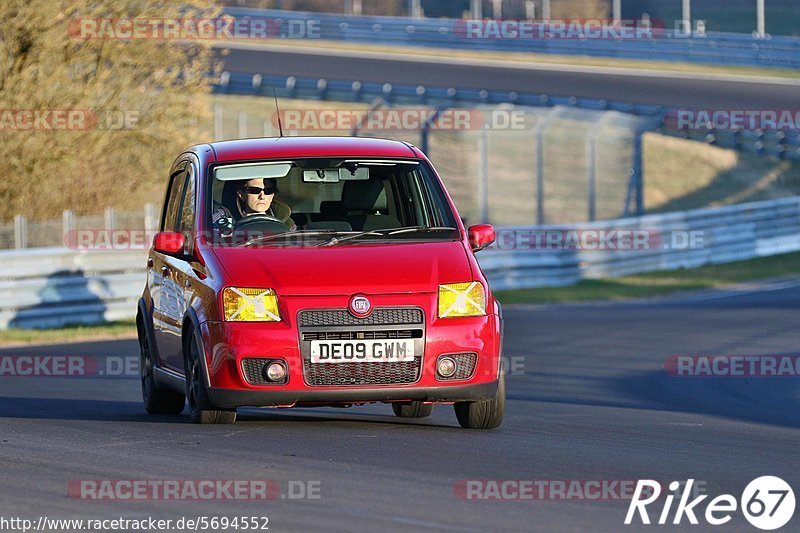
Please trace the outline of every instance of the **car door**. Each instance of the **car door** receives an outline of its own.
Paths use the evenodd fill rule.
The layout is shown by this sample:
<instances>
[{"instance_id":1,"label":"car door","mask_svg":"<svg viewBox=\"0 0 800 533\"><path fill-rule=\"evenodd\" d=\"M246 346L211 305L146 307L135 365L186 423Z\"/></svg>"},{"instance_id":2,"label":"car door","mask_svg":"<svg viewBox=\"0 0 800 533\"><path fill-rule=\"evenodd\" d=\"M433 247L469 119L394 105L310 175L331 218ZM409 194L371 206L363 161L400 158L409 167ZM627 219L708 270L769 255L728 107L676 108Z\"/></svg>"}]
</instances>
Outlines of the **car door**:
<instances>
[{"instance_id":1,"label":"car door","mask_svg":"<svg viewBox=\"0 0 800 533\"><path fill-rule=\"evenodd\" d=\"M153 296L153 319L155 342L158 355L158 362L160 366L179 370L174 365L174 334L171 317L175 314L176 298L174 282L171 274L170 263L170 256L154 251L152 252L153 286L150 291ZM187 161L177 164L171 175L161 219L160 231L176 231L180 226L181 209L187 181Z\"/></svg>"},{"instance_id":2,"label":"car door","mask_svg":"<svg viewBox=\"0 0 800 533\"><path fill-rule=\"evenodd\" d=\"M182 345L182 330L184 317L191 301L198 277L193 267L197 192L196 165L190 161L185 168L185 188L173 231L184 234L184 247L181 254L164 257L164 282L166 289L163 293L166 300L163 310L162 336L167 364L170 368L183 372L184 368Z\"/></svg>"}]
</instances>

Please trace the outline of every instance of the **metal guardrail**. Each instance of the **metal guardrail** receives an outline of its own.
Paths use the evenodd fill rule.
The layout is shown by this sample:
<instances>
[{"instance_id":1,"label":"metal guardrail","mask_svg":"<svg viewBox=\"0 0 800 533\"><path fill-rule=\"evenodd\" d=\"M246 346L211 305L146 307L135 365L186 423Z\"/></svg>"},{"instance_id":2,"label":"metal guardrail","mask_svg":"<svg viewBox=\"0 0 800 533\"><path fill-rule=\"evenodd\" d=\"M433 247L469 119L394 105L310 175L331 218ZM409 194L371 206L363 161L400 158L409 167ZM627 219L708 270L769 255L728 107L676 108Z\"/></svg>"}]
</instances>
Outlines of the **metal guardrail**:
<instances>
[{"instance_id":1,"label":"metal guardrail","mask_svg":"<svg viewBox=\"0 0 800 533\"><path fill-rule=\"evenodd\" d=\"M95 324L135 317L136 305L145 283L146 250L108 251L88 252L62 248L35 248L0 252L0 329L15 328L50 328L73 324Z\"/></svg>"},{"instance_id":2,"label":"metal guardrail","mask_svg":"<svg viewBox=\"0 0 800 533\"><path fill-rule=\"evenodd\" d=\"M800 67L800 38L781 36L755 37L749 34L714 32L691 36L670 30L655 32L655 38L622 40L600 39L474 38L466 35L464 19L424 19L403 17L351 16L333 14L226 7L225 13L237 18L267 18L277 22L291 20L299 27L312 23L314 30L313 37L329 40L415 46L433 46L446 48L593 56L668 61L686 61L696 63L794 68ZM296 31L296 38L308 38L307 32ZM284 27L290 38L292 31Z\"/></svg>"},{"instance_id":3,"label":"metal guardrail","mask_svg":"<svg viewBox=\"0 0 800 533\"><path fill-rule=\"evenodd\" d=\"M317 78L304 78L243 73L233 73L225 71L213 86L214 93L272 97L274 87L278 96L285 98L368 103L373 102L378 98L391 105L423 105L435 107L461 107L473 105L495 105L506 104L535 107L550 107L563 106L596 111L614 111L632 114L652 119L649 126L642 131L659 129L663 134L689 139L739 151L765 155L786 159L800 160L800 130L721 131L713 129L699 131L685 131L668 127L665 120L671 110L665 107L602 99L567 97L535 93L457 88L354 81Z\"/></svg>"},{"instance_id":4,"label":"metal guardrail","mask_svg":"<svg viewBox=\"0 0 800 533\"><path fill-rule=\"evenodd\" d=\"M477 256L494 290L570 285L587 278L610 278L642 272L698 267L800 250L800 196L722 207L589 223L573 226L498 227L498 242ZM146 252L141 250L86 252L57 248L0 251L0 330L10 327L43 328L75 323L94 323L135 317L137 300L144 286ZM646 249L601 250L506 248L509 243L508 235L580 231L639 230L650 236L648 242L660 244ZM690 234L698 231L703 243L699 246L675 246L673 236Z\"/></svg>"},{"instance_id":5,"label":"metal guardrail","mask_svg":"<svg viewBox=\"0 0 800 533\"><path fill-rule=\"evenodd\" d=\"M800 196L782 199L687 211L587 223L575 226L498 227L498 242L478 255L482 267L495 290L549 286L568 286L585 279L612 278L653 271L692 268L796 251L800 251ZM645 237L646 246L611 249L595 250L577 247L542 245L540 250L530 250L531 235L564 234L570 231L592 235L625 230L635 230ZM510 244L522 234L525 246L516 249Z\"/></svg>"}]
</instances>

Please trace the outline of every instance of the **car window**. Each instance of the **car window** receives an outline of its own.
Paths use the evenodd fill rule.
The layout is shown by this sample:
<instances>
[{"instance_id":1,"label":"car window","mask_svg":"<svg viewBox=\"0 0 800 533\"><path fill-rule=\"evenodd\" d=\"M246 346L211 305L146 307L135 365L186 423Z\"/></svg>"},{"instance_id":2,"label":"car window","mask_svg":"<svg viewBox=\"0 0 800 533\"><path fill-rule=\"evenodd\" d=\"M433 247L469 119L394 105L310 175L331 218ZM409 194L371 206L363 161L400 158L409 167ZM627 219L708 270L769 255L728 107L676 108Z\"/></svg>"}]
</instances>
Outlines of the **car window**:
<instances>
[{"instance_id":1,"label":"car window","mask_svg":"<svg viewBox=\"0 0 800 533\"><path fill-rule=\"evenodd\" d=\"M186 181L186 173L184 169L173 174L170 180L161 223L160 231L179 231L178 218L181 202Z\"/></svg>"},{"instance_id":2,"label":"car window","mask_svg":"<svg viewBox=\"0 0 800 533\"><path fill-rule=\"evenodd\" d=\"M332 233L352 233L367 232L362 241L371 237L386 240L438 240L455 238L456 223L450 206L436 176L426 163L414 160L344 159L309 158L290 161L241 163L216 166L211 169L211 210L207 215L216 237L224 238L216 242L225 243L227 238L234 244L256 238L260 242L284 245L284 241L262 239L263 236L301 230L311 239L310 231L316 232L319 239L329 239ZM265 177L264 165L283 165L292 164L284 175L272 178Z\"/></svg>"},{"instance_id":3,"label":"car window","mask_svg":"<svg viewBox=\"0 0 800 533\"><path fill-rule=\"evenodd\" d=\"M193 251L193 247L195 220L195 174L194 167L191 163L187 165L185 176L185 192L183 195L179 226L176 230L185 234L185 246L184 253L189 254Z\"/></svg>"}]
</instances>

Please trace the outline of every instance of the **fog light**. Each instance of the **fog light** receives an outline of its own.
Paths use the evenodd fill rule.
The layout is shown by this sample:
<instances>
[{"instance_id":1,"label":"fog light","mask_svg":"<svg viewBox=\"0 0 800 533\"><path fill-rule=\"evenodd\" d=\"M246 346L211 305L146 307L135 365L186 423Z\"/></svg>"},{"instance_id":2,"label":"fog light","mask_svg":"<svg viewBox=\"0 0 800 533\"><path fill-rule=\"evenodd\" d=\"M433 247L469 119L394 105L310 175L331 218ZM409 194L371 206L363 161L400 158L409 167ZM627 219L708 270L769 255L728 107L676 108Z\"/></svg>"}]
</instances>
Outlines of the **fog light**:
<instances>
[{"instance_id":1,"label":"fog light","mask_svg":"<svg viewBox=\"0 0 800 533\"><path fill-rule=\"evenodd\" d=\"M438 360L437 366L437 371L440 376L446 378L452 377L455 373L457 369L456 361L450 357L443 357Z\"/></svg>"},{"instance_id":2,"label":"fog light","mask_svg":"<svg viewBox=\"0 0 800 533\"><path fill-rule=\"evenodd\" d=\"M269 381L278 382L283 381L286 376L286 369L285 365L281 362L272 362L267 365L265 372L265 376Z\"/></svg>"}]
</instances>

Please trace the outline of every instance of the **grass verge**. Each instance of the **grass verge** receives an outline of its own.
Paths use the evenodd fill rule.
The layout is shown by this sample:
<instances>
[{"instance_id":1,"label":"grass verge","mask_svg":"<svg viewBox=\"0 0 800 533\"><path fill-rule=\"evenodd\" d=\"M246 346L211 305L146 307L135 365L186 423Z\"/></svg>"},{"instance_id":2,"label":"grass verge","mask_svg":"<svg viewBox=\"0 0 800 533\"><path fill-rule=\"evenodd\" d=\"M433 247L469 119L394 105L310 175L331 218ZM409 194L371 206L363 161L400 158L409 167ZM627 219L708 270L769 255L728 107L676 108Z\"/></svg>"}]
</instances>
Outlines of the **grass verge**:
<instances>
[{"instance_id":1,"label":"grass verge","mask_svg":"<svg viewBox=\"0 0 800 533\"><path fill-rule=\"evenodd\" d=\"M691 269L672 271L661 271L611 279L584 280L573 286L565 287L549 287L508 291L496 291L496 295L503 304L533 303L555 303L583 301L617 300L667 295L683 291L723 288L741 282L781 277L800 273L800 252L772 256L719 265L712 265Z\"/></svg>"},{"instance_id":2,"label":"grass verge","mask_svg":"<svg viewBox=\"0 0 800 533\"><path fill-rule=\"evenodd\" d=\"M73 342L107 340L130 338L136 337L136 329L135 320L128 320L99 325L77 325L54 329L11 329L0 331L0 347L7 347L19 345L69 343Z\"/></svg>"}]
</instances>

